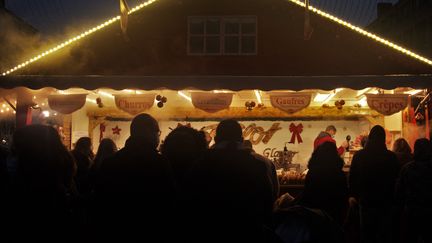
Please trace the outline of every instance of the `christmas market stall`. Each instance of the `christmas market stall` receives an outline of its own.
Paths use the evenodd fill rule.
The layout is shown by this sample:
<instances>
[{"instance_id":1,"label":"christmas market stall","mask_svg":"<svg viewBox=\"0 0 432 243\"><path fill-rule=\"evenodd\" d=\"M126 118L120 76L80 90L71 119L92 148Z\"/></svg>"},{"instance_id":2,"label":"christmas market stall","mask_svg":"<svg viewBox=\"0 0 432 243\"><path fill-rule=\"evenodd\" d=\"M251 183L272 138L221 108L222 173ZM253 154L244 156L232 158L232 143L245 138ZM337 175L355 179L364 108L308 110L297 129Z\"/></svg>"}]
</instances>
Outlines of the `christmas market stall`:
<instances>
[{"instance_id":1,"label":"christmas market stall","mask_svg":"<svg viewBox=\"0 0 432 243\"><path fill-rule=\"evenodd\" d=\"M430 89L432 85L432 61L410 50L351 24L316 8L299 1L265 0L256 1L238 0L233 1L151 0L69 38L36 54L32 54L18 61L15 67L1 67L0 92L4 102L0 104L2 118L15 118L17 127L33 123L51 124L59 130L68 148L81 136L91 136L95 149L103 138L112 138L121 149L129 135L130 120L137 114L147 112L159 120L163 139L176 126L190 126L207 132L213 137L218 121L228 118L238 119L243 128L244 139L250 140L255 151L273 161L279 170L282 184L301 184L315 137L329 125L333 125L338 129L335 138L337 144L349 139L350 149L343 155L348 169L353 152L361 148L361 140L376 123L384 126L387 132L387 144L390 149L393 141L400 137L406 138L412 145L417 137L430 137Z\"/></svg>"}]
</instances>

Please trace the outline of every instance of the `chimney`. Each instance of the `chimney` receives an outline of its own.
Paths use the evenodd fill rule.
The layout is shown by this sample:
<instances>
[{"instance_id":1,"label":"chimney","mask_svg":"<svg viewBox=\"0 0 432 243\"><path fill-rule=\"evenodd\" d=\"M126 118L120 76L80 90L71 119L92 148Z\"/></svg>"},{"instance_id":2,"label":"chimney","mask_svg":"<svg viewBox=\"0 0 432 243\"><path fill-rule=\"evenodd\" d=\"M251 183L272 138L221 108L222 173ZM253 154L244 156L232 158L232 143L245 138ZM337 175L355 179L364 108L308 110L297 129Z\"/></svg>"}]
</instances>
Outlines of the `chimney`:
<instances>
[{"instance_id":1,"label":"chimney","mask_svg":"<svg viewBox=\"0 0 432 243\"><path fill-rule=\"evenodd\" d=\"M377 4L377 18L379 18L385 16L391 10L393 6L392 3L388 2L380 2L378 3Z\"/></svg>"}]
</instances>

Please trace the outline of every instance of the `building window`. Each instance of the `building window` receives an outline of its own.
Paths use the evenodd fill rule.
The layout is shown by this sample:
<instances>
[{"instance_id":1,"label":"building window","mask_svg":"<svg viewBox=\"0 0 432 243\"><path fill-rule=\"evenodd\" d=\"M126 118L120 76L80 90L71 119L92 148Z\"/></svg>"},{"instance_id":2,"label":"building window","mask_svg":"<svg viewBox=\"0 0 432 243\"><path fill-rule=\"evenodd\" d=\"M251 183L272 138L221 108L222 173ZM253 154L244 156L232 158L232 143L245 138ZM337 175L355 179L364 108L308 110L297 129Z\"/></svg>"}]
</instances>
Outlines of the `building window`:
<instances>
[{"instance_id":1,"label":"building window","mask_svg":"<svg viewBox=\"0 0 432 243\"><path fill-rule=\"evenodd\" d=\"M215 17L189 17L188 22L188 53L191 55L256 55L257 49L257 34L256 17L247 16L225 17Z\"/></svg>"}]
</instances>

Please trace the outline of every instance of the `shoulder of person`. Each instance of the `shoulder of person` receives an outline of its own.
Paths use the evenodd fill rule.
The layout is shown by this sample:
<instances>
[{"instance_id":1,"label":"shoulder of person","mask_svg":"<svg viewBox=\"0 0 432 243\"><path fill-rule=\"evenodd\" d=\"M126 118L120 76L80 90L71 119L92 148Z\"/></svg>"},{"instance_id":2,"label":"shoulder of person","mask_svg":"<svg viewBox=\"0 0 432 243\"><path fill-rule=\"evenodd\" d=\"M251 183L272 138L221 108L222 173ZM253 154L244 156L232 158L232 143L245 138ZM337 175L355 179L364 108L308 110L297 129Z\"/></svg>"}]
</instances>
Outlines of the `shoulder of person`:
<instances>
[{"instance_id":1,"label":"shoulder of person","mask_svg":"<svg viewBox=\"0 0 432 243\"><path fill-rule=\"evenodd\" d=\"M128 151L124 148L121 149L111 156L108 157L104 159L102 164L101 165L101 169L103 165L105 168L116 166L119 164L120 165L125 162L122 162L128 160L131 158L130 152Z\"/></svg>"},{"instance_id":2,"label":"shoulder of person","mask_svg":"<svg viewBox=\"0 0 432 243\"><path fill-rule=\"evenodd\" d=\"M118 153L117 153L112 156L108 157L102 161L101 166L100 164L100 168L101 170L111 167L116 164L116 160L117 162L119 157L118 154Z\"/></svg>"},{"instance_id":3,"label":"shoulder of person","mask_svg":"<svg viewBox=\"0 0 432 243\"><path fill-rule=\"evenodd\" d=\"M393 160L395 160L399 163L398 157L396 153L390 150L387 150L387 155Z\"/></svg>"},{"instance_id":4,"label":"shoulder of person","mask_svg":"<svg viewBox=\"0 0 432 243\"><path fill-rule=\"evenodd\" d=\"M361 149L355 152L353 156L353 159L356 158L363 156L365 153L366 152L364 148L362 149Z\"/></svg>"},{"instance_id":5,"label":"shoulder of person","mask_svg":"<svg viewBox=\"0 0 432 243\"><path fill-rule=\"evenodd\" d=\"M255 153L253 154L249 153L249 154L245 156L250 156L251 163L253 161L257 162L255 163L258 168L258 166L262 169L267 171L272 163L269 159L264 156Z\"/></svg>"},{"instance_id":6,"label":"shoulder of person","mask_svg":"<svg viewBox=\"0 0 432 243\"><path fill-rule=\"evenodd\" d=\"M252 156L259 160L261 160L267 162L271 162L271 160L263 155L259 154L255 152L250 153L252 154Z\"/></svg>"},{"instance_id":7,"label":"shoulder of person","mask_svg":"<svg viewBox=\"0 0 432 243\"><path fill-rule=\"evenodd\" d=\"M416 166L415 162L413 161L411 161L407 163L401 167L401 173L403 173L407 171L408 171Z\"/></svg>"},{"instance_id":8,"label":"shoulder of person","mask_svg":"<svg viewBox=\"0 0 432 243\"><path fill-rule=\"evenodd\" d=\"M169 164L169 159L165 156L159 153L156 153L155 158L156 160L161 162L164 163Z\"/></svg>"}]
</instances>

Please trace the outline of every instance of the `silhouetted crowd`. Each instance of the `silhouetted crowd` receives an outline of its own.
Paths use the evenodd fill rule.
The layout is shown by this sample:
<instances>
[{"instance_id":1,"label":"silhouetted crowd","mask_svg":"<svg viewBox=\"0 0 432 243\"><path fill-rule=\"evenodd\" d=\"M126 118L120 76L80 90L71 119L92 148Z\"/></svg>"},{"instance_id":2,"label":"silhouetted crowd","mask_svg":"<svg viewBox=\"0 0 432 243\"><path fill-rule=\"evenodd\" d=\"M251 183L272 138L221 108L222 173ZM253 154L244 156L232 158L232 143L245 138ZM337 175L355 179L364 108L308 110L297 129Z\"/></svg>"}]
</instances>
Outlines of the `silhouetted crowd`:
<instances>
[{"instance_id":1,"label":"silhouetted crowd","mask_svg":"<svg viewBox=\"0 0 432 243\"><path fill-rule=\"evenodd\" d=\"M32 125L16 130L11 149L2 148L0 156L1 164L0 178L1 200L0 216L1 226L0 242L270 242L432 242L432 175L431 142L424 138L416 140L413 154L405 139L397 139L392 152L386 148L385 130L379 125L372 128L363 149L354 154L349 174L343 172L344 163L334 142L325 142L316 147L310 158L303 192L295 197L287 193L281 195L274 165L269 159L254 152L250 143L243 140L241 126L237 121L229 119L220 122L216 130L215 143L209 149L209 138L204 132L185 126L178 127L170 132L161 145L159 123L148 114L140 114L133 119L130 128L130 135L123 148L118 151L114 141L103 138L94 156L91 139L87 137L80 138L72 151L68 151L54 128L42 125Z\"/></svg>"}]
</instances>

